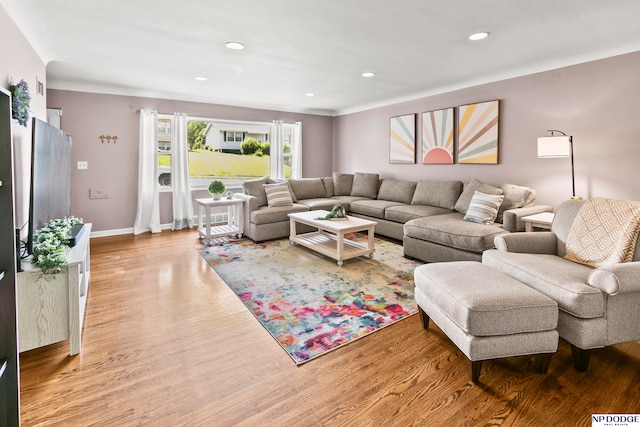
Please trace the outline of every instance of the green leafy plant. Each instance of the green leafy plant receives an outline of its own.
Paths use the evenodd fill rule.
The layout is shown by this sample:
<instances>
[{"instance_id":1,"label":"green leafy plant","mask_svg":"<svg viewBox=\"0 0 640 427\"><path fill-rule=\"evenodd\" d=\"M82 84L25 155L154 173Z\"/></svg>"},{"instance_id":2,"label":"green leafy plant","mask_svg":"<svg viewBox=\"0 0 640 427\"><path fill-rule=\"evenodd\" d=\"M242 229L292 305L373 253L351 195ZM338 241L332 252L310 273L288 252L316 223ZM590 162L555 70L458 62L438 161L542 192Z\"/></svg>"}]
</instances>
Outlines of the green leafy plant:
<instances>
[{"instance_id":1,"label":"green leafy plant","mask_svg":"<svg viewBox=\"0 0 640 427\"><path fill-rule=\"evenodd\" d=\"M214 180L209 184L208 189L209 193L214 194L221 194L225 192L226 188L224 184L221 180Z\"/></svg>"},{"instance_id":2,"label":"green leafy plant","mask_svg":"<svg viewBox=\"0 0 640 427\"><path fill-rule=\"evenodd\" d=\"M336 218L346 218L346 212L344 207L340 204L336 204L330 212L323 217L319 217L314 219L321 220L330 220Z\"/></svg>"},{"instance_id":3,"label":"green leafy plant","mask_svg":"<svg viewBox=\"0 0 640 427\"><path fill-rule=\"evenodd\" d=\"M19 83L11 87L12 97L12 116L21 126L27 127L29 116L29 109L31 97L29 91L28 84L22 79Z\"/></svg>"},{"instance_id":4,"label":"green leafy plant","mask_svg":"<svg viewBox=\"0 0 640 427\"><path fill-rule=\"evenodd\" d=\"M82 219L73 217L51 220L43 227L39 229L34 233L33 255L33 261L41 270L43 274L53 274L61 272L62 268L67 262L67 255L70 249L68 245L69 237L69 231L74 225L83 224Z\"/></svg>"}]
</instances>

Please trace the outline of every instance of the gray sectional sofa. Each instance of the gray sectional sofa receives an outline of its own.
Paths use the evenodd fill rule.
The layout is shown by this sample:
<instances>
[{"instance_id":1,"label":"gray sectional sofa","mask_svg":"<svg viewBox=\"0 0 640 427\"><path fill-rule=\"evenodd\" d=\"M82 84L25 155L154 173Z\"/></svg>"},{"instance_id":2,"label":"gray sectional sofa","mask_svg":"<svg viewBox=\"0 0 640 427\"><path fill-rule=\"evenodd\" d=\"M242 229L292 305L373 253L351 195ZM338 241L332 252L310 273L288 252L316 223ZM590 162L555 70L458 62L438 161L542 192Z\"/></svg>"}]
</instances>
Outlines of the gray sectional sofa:
<instances>
[{"instance_id":1,"label":"gray sectional sofa","mask_svg":"<svg viewBox=\"0 0 640 427\"><path fill-rule=\"evenodd\" d=\"M505 184L498 187L475 180L469 182L428 180L413 181L382 178L373 173L358 173L350 174L334 173L332 177L293 179L285 181L291 197L291 202L281 206L270 205L265 190L265 185L275 184L271 179L263 178L244 182L244 193L249 196L244 206L244 234L256 242L289 236L289 213L319 209L330 210L338 202L346 209L349 215L374 220L378 223L375 233L403 242L405 256L429 262L472 260L480 261L484 250L493 248L494 236L525 229L520 217L553 209L549 206L535 204L535 191L527 187ZM495 222L490 224L475 222L469 207L476 192L496 196L501 202Z\"/></svg>"}]
</instances>

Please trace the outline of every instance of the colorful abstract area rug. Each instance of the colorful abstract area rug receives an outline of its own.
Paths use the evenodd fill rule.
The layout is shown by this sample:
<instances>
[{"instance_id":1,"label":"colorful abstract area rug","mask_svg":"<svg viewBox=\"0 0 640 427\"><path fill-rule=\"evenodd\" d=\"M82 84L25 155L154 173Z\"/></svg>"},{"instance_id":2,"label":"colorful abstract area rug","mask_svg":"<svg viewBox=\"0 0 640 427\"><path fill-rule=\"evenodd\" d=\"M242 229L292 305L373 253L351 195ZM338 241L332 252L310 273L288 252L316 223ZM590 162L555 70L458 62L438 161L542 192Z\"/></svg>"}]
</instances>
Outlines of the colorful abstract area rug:
<instances>
[{"instance_id":1,"label":"colorful abstract area rug","mask_svg":"<svg viewBox=\"0 0 640 427\"><path fill-rule=\"evenodd\" d=\"M338 267L336 261L301 246L291 244L288 239L258 243L246 239L221 241L215 244L197 248L203 257L298 365L396 322L417 312L414 294L413 271L420 263L402 257L402 246L376 238L375 258L360 257L344 261L343 267ZM365 238L359 234L350 238Z\"/></svg>"}]
</instances>

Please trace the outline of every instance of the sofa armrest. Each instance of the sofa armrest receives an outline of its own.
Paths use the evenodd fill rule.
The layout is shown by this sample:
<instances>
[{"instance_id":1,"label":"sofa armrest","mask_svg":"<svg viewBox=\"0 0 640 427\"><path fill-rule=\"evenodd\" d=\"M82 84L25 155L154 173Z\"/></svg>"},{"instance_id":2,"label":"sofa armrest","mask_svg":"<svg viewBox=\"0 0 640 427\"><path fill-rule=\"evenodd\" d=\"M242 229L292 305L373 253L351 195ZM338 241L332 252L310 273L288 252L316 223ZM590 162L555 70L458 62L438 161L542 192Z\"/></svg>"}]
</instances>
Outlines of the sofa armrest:
<instances>
[{"instance_id":1,"label":"sofa armrest","mask_svg":"<svg viewBox=\"0 0 640 427\"><path fill-rule=\"evenodd\" d=\"M259 209L259 201L257 197L245 194L243 196L245 201L242 206L243 212L243 226L245 231L250 229L251 215L252 212Z\"/></svg>"},{"instance_id":2,"label":"sofa armrest","mask_svg":"<svg viewBox=\"0 0 640 427\"><path fill-rule=\"evenodd\" d=\"M555 255L557 251L557 238L555 234L551 232L537 232L533 233L521 233L505 234L499 235L494 238L494 242L496 249L506 252L528 253L541 254L550 254Z\"/></svg>"},{"instance_id":3,"label":"sofa armrest","mask_svg":"<svg viewBox=\"0 0 640 427\"><path fill-rule=\"evenodd\" d=\"M628 262L624 263L615 264L594 269L590 274L588 278L588 284L610 295L615 295L623 293L640 292L640 262Z\"/></svg>"},{"instance_id":4,"label":"sofa armrest","mask_svg":"<svg viewBox=\"0 0 640 427\"><path fill-rule=\"evenodd\" d=\"M507 231L513 232L525 230L525 225L521 218L525 216L531 215L544 212L552 212L553 210L552 206L542 205L533 205L524 207L506 210L503 215L503 228Z\"/></svg>"}]
</instances>

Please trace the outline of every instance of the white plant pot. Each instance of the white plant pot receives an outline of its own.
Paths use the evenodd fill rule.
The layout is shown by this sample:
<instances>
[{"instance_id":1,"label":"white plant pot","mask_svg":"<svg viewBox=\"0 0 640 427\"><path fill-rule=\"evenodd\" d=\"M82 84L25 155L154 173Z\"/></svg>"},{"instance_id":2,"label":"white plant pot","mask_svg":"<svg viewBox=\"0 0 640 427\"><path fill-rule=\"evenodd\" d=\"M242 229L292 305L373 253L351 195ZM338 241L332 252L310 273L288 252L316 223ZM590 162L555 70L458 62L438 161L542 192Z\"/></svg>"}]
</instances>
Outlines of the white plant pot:
<instances>
[{"instance_id":1,"label":"white plant pot","mask_svg":"<svg viewBox=\"0 0 640 427\"><path fill-rule=\"evenodd\" d=\"M222 196L222 193L212 193L213 200L220 200Z\"/></svg>"}]
</instances>

